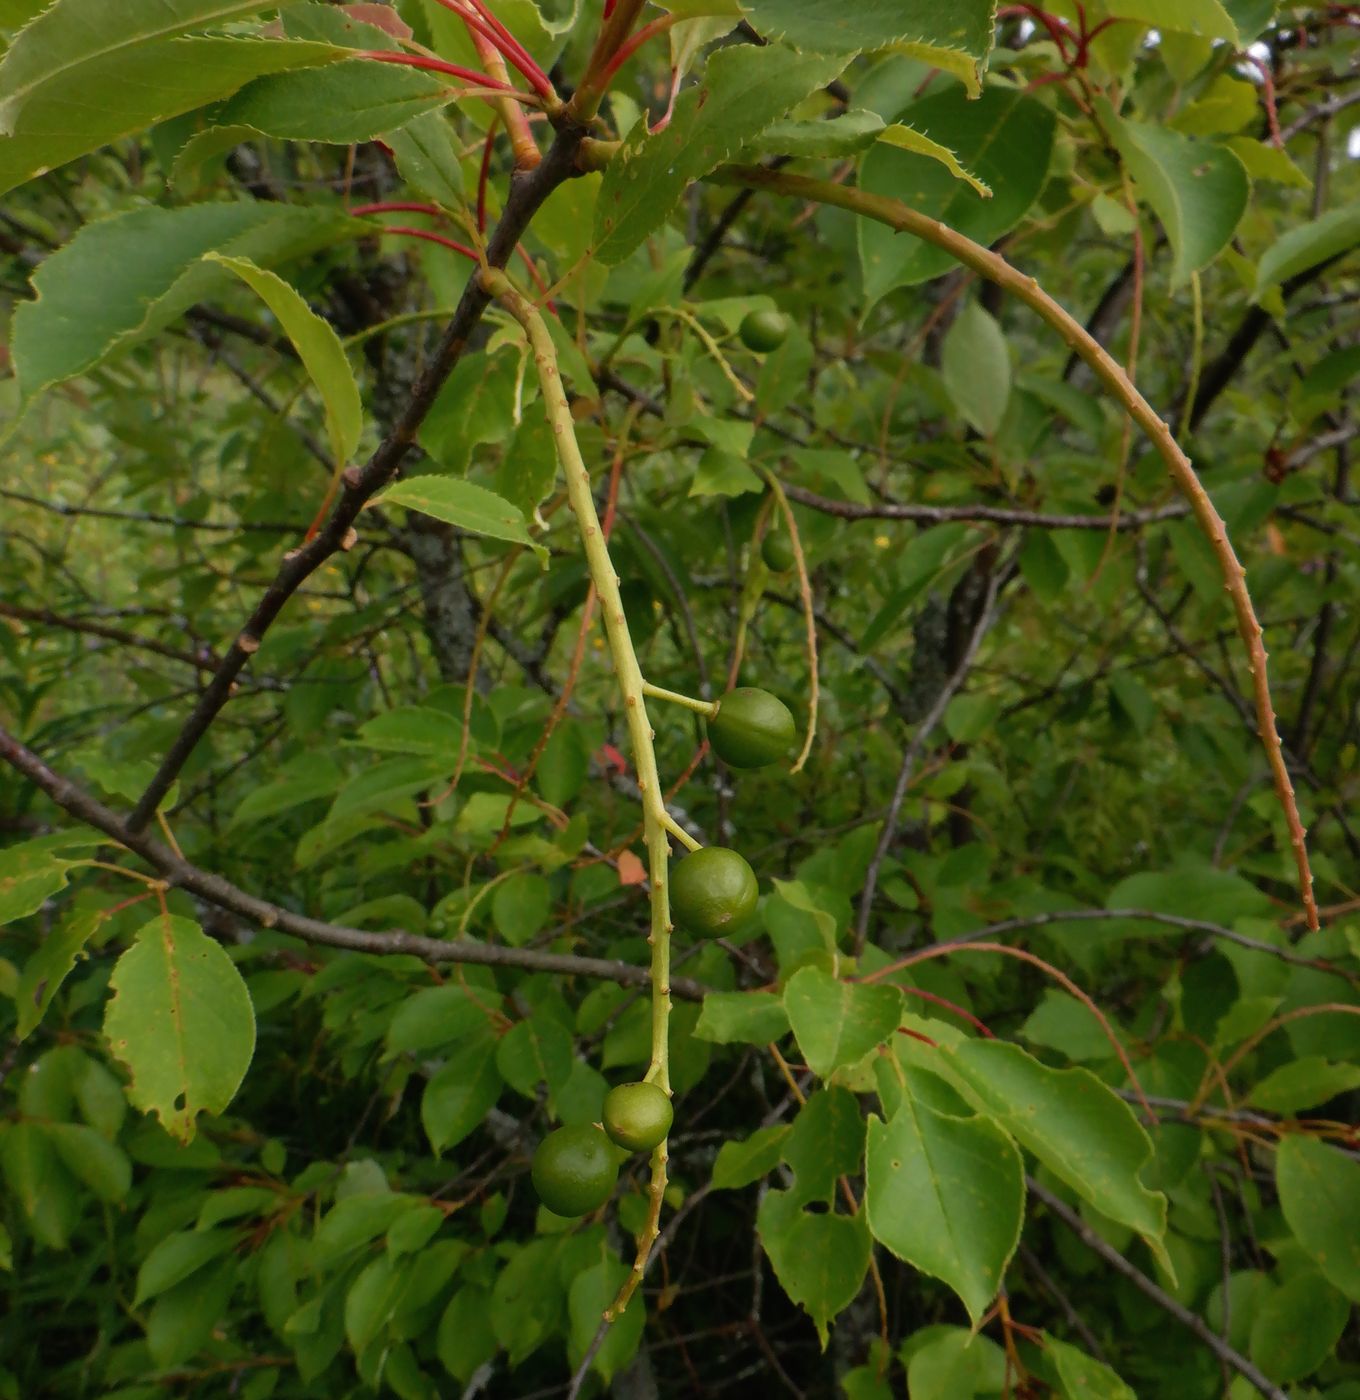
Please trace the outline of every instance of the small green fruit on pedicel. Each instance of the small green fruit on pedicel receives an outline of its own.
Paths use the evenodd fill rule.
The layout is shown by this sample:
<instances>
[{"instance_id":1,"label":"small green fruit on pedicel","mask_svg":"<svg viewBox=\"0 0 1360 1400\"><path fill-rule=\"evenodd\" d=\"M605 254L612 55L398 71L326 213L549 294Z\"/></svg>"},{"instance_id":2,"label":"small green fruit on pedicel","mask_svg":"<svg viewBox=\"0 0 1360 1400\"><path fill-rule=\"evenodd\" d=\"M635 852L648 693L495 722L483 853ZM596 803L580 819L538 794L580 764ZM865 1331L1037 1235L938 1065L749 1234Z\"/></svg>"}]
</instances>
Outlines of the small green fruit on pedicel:
<instances>
[{"instance_id":1,"label":"small green fruit on pedicel","mask_svg":"<svg viewBox=\"0 0 1360 1400\"><path fill-rule=\"evenodd\" d=\"M636 1152L653 1150L667 1137L673 1121L673 1109L669 1096L656 1083L634 1082L617 1086L610 1090L604 1102L602 1121L606 1134L619 1147Z\"/></svg>"},{"instance_id":2,"label":"small green fruit on pedicel","mask_svg":"<svg viewBox=\"0 0 1360 1400\"><path fill-rule=\"evenodd\" d=\"M792 713L777 697L765 690L754 687L739 687L723 695L716 714L707 721L708 740L715 754L731 767L742 769L760 768L776 761L788 754L796 739L796 726Z\"/></svg>"},{"instance_id":3,"label":"small green fruit on pedicel","mask_svg":"<svg viewBox=\"0 0 1360 1400\"><path fill-rule=\"evenodd\" d=\"M793 568L796 561L791 537L785 531L770 529L764 536L761 546L761 553L764 563L772 572L783 573Z\"/></svg>"},{"instance_id":4,"label":"small green fruit on pedicel","mask_svg":"<svg viewBox=\"0 0 1360 1400\"><path fill-rule=\"evenodd\" d=\"M738 926L755 911L759 893L756 878L748 862L735 850L719 847L705 847L688 855L674 867L671 881L670 906L674 921L693 936L716 938Z\"/></svg>"},{"instance_id":5,"label":"small green fruit on pedicel","mask_svg":"<svg viewBox=\"0 0 1360 1400\"><path fill-rule=\"evenodd\" d=\"M613 1147L603 1131L594 1125L568 1125L551 1132L540 1143L533 1157L531 1168L532 1182L542 1204L555 1214L570 1218L586 1215L602 1206L610 1197L617 1181L618 1161Z\"/></svg>"},{"instance_id":6,"label":"small green fruit on pedicel","mask_svg":"<svg viewBox=\"0 0 1360 1400\"><path fill-rule=\"evenodd\" d=\"M747 314L739 327L739 336L746 348L757 353L768 353L778 348L786 339L790 324L787 317L775 310L756 310Z\"/></svg>"}]
</instances>

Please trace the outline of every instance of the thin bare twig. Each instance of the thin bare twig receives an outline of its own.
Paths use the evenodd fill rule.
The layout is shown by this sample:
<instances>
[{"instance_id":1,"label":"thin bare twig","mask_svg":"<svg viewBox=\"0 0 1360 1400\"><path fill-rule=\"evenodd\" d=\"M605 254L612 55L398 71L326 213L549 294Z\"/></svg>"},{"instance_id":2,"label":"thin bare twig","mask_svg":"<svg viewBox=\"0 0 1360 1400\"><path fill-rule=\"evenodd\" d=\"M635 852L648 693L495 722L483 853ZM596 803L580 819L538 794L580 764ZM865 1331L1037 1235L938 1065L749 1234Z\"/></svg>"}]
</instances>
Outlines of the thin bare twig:
<instances>
[{"instance_id":1,"label":"thin bare twig","mask_svg":"<svg viewBox=\"0 0 1360 1400\"><path fill-rule=\"evenodd\" d=\"M1172 1297L1107 1242L1068 1205L1032 1178L1026 1177L1029 1194L1038 1200L1111 1268L1129 1281L1141 1292L1202 1341L1223 1361L1271 1400L1287 1400L1286 1392L1272 1382L1249 1360L1234 1349L1198 1315Z\"/></svg>"},{"instance_id":2,"label":"thin bare twig","mask_svg":"<svg viewBox=\"0 0 1360 1400\"><path fill-rule=\"evenodd\" d=\"M903 757L889 807L875 851L866 872L855 927L854 952L857 957L863 950L880 870L897 832L901 809L927 740L943 717L949 703L966 680L982 640L994 621L997 594L1009 570L1003 567L994 569L988 578L987 589L978 618L957 666L937 695L929 710L919 723Z\"/></svg>"}]
</instances>

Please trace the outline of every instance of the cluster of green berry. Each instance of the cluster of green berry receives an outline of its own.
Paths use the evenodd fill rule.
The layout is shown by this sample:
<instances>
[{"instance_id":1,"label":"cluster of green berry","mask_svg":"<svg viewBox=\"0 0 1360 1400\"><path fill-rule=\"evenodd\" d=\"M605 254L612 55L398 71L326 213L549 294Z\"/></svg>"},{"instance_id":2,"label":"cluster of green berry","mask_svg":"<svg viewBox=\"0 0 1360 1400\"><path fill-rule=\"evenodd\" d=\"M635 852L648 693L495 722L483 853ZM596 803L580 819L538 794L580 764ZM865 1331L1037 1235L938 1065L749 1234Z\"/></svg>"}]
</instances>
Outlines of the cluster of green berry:
<instances>
[{"instance_id":1,"label":"cluster of green berry","mask_svg":"<svg viewBox=\"0 0 1360 1400\"><path fill-rule=\"evenodd\" d=\"M666 1139L674 1117L669 1095L656 1084L644 1081L615 1086L605 1098L601 1123L561 1126L541 1140L532 1160L531 1177L539 1199L551 1212L569 1218L597 1211L613 1193L621 1161L627 1153L653 1150ZM715 938L738 928L755 913L759 886L751 866L738 851L723 847L702 847L679 862L671 878L670 907L675 924L693 936ZM772 693L755 687L739 687L725 695L706 725L710 745L716 755L733 768L752 769L766 766L789 753L797 733L791 711Z\"/></svg>"}]
</instances>

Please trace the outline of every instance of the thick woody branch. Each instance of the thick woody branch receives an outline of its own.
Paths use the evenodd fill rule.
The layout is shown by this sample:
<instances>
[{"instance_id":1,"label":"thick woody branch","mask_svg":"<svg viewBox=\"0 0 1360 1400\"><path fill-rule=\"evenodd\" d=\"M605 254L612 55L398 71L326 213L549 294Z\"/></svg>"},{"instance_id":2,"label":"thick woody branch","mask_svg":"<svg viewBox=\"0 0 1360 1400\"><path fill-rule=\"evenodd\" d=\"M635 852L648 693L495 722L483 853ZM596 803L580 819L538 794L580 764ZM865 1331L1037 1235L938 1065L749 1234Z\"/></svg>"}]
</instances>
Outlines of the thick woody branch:
<instances>
[{"instance_id":1,"label":"thick woody branch","mask_svg":"<svg viewBox=\"0 0 1360 1400\"><path fill-rule=\"evenodd\" d=\"M286 933L310 943L373 955L405 955L420 958L432 964L457 963L505 967L611 981L627 986L648 986L649 970L617 960L559 954L459 940L442 941L399 931L369 931L325 922L286 909L246 892L218 875L195 866L156 841L131 829L128 823L74 783L54 771L23 744L0 727L0 756L66 812L107 835L112 841L141 857L172 887L179 888L256 925ZM672 980L672 993L688 1000L701 1000L707 989L689 979Z\"/></svg>"}]
</instances>

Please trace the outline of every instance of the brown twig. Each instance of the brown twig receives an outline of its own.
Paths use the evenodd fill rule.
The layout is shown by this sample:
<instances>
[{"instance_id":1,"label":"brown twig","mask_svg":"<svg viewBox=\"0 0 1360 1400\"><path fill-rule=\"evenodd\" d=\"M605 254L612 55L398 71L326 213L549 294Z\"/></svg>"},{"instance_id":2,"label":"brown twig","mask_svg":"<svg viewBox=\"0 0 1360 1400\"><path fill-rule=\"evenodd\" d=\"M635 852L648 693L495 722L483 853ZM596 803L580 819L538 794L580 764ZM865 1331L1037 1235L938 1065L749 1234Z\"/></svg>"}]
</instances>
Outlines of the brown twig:
<instances>
[{"instance_id":1,"label":"brown twig","mask_svg":"<svg viewBox=\"0 0 1360 1400\"><path fill-rule=\"evenodd\" d=\"M238 888L217 874L200 869L151 838L130 829L129 824L75 784L52 770L33 752L0 727L0 756L69 814L105 833L115 842L146 860L170 886L178 887L255 924L295 936L307 942L368 954L413 956L432 963L468 963L583 976L633 986L649 986L649 969L613 960L559 954L459 940L442 941L398 931L374 932L328 923L290 911ZM671 993L689 1000L701 1000L707 989L687 979L671 979Z\"/></svg>"},{"instance_id":2,"label":"brown twig","mask_svg":"<svg viewBox=\"0 0 1360 1400\"><path fill-rule=\"evenodd\" d=\"M1130 1282L1141 1292L1205 1343L1218 1357L1241 1375L1270 1400L1287 1400L1286 1393L1272 1382L1248 1359L1235 1350L1198 1315L1172 1297L1107 1242L1068 1205L1032 1178L1027 1178L1028 1193L1038 1200L1111 1268Z\"/></svg>"}]
</instances>

